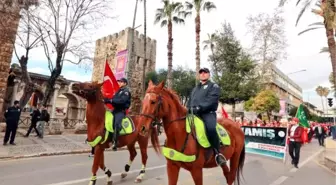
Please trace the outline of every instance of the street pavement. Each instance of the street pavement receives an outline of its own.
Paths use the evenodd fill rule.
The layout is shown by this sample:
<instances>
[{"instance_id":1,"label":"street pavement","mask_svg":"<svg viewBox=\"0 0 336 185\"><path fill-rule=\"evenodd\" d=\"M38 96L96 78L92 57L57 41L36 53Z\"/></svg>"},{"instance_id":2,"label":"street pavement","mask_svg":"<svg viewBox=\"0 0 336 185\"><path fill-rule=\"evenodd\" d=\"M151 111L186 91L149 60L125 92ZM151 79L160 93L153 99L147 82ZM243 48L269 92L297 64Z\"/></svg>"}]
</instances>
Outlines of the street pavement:
<instances>
[{"instance_id":1,"label":"street pavement","mask_svg":"<svg viewBox=\"0 0 336 185\"><path fill-rule=\"evenodd\" d=\"M86 154L76 154L78 155L56 156L0 161L0 185L17 185L21 184L38 185L81 185L88 184L91 172L92 159ZM313 143L306 145L302 148L299 169L295 169L289 164L291 160L287 160L285 164L280 160L270 158L256 155L247 154L243 173L244 179L241 185L297 185L301 184L308 185L314 185L318 184L325 185L336 185L336 175L319 164L320 158L318 154L325 150L314 141ZM141 164L140 152L138 150L138 155L132 166L128 176L123 180L120 179L120 174L123 170L125 164L128 160L128 151L118 151L116 152L106 152L105 160L107 165L113 173L113 177L114 185L133 185L136 177L138 175ZM142 183L146 185L168 185L167 180L165 162L164 157L156 155L152 148L148 149L149 154L145 178ZM222 171L218 168L204 169L204 185L221 184L226 184L226 181L222 174ZM190 185L194 184L189 173L181 169L179 181L179 185ZM98 171L98 185L107 184L103 171Z\"/></svg>"},{"instance_id":2,"label":"street pavement","mask_svg":"<svg viewBox=\"0 0 336 185\"><path fill-rule=\"evenodd\" d=\"M47 135L42 139L35 137L35 134L32 134L27 138L22 137L22 134L18 134L15 140L16 146L7 145L7 146L0 145L0 159L13 158L37 157L41 156L60 155L65 154L82 153L86 153L92 150L89 145L85 143L86 138L87 138L86 134L76 134L54 135ZM165 139L165 134L159 135L160 144L163 144ZM0 138L4 138L4 133L0 133ZM22 133L26 133L26 130L21 129L20 132ZM122 148L126 150L126 147ZM138 146L136 143L136 147ZM107 150L111 150L111 148Z\"/></svg>"}]
</instances>

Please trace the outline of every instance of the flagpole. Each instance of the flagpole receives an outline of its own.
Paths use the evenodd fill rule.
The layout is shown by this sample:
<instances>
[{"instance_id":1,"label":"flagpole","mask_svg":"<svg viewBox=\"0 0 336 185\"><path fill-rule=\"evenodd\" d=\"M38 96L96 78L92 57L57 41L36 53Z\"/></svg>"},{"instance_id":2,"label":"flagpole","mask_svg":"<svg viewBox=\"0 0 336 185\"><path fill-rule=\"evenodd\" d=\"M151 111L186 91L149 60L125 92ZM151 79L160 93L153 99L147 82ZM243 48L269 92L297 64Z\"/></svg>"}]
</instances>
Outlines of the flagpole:
<instances>
[{"instance_id":1,"label":"flagpole","mask_svg":"<svg viewBox=\"0 0 336 185\"><path fill-rule=\"evenodd\" d=\"M108 55L106 51L104 63L104 69L103 67L104 71L102 73L102 81L104 84L104 72L106 67L107 57ZM108 48L108 47L107 46L107 48Z\"/></svg>"}]
</instances>

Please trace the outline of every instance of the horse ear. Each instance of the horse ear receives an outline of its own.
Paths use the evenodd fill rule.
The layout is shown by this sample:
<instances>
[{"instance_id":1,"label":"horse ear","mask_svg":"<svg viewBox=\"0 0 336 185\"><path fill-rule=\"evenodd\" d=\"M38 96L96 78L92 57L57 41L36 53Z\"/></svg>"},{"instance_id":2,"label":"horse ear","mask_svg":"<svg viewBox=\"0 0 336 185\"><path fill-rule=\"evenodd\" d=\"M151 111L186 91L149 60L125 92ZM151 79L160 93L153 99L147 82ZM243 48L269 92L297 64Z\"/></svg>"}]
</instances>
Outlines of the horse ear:
<instances>
[{"instance_id":1,"label":"horse ear","mask_svg":"<svg viewBox=\"0 0 336 185\"><path fill-rule=\"evenodd\" d=\"M163 89L163 88L165 85L165 81L162 81L157 87L161 89Z\"/></svg>"},{"instance_id":2,"label":"horse ear","mask_svg":"<svg viewBox=\"0 0 336 185\"><path fill-rule=\"evenodd\" d=\"M149 80L148 87L152 87L153 85L153 84L152 80Z\"/></svg>"}]
</instances>

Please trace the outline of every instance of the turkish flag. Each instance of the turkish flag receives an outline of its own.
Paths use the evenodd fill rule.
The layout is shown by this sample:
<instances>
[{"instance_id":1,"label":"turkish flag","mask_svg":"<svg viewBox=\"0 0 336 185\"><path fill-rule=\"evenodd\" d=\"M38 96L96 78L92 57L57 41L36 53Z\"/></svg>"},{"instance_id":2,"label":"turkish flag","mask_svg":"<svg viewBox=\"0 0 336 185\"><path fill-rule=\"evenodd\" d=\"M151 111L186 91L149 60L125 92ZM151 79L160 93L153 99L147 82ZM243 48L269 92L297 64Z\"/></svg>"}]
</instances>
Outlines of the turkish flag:
<instances>
[{"instance_id":1,"label":"turkish flag","mask_svg":"<svg viewBox=\"0 0 336 185\"><path fill-rule=\"evenodd\" d=\"M107 59L106 61L104 73L104 76L102 89L102 93L104 98L112 99L115 94L119 89L120 88L118 83L110 67L109 66ZM107 107L112 110L114 109L112 105L110 104L106 104ZM128 114L128 110L126 110L126 114Z\"/></svg>"},{"instance_id":2,"label":"turkish flag","mask_svg":"<svg viewBox=\"0 0 336 185\"><path fill-rule=\"evenodd\" d=\"M104 73L103 84L102 89L103 97L105 98L112 99L112 98L114 95L119 89L120 88L114 75L107 61L106 59L106 61ZM107 104L107 107L112 110L113 110L113 106L111 104Z\"/></svg>"},{"instance_id":3,"label":"turkish flag","mask_svg":"<svg viewBox=\"0 0 336 185\"><path fill-rule=\"evenodd\" d=\"M228 118L228 115L225 110L223 106L222 107L222 115L224 118Z\"/></svg>"}]
</instances>

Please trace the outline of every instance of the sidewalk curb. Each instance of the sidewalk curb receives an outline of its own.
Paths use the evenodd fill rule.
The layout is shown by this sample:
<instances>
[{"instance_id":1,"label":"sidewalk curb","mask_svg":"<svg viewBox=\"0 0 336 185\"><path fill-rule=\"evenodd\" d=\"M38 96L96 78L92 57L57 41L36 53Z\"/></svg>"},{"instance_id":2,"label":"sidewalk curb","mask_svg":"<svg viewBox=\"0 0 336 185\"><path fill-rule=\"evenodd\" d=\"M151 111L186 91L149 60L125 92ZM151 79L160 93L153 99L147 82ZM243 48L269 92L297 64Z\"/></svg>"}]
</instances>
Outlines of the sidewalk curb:
<instances>
[{"instance_id":1,"label":"sidewalk curb","mask_svg":"<svg viewBox=\"0 0 336 185\"><path fill-rule=\"evenodd\" d=\"M0 161L5 160L21 159L26 158L32 158L39 157L52 156L65 155L76 154L80 154L87 153L91 152L91 149L79 149L81 150L76 150L52 152L44 152L33 154L26 155L10 156L0 156ZM126 146L121 148L118 148L118 151L115 152L127 150ZM111 148L107 148L109 149L105 149L106 152L113 152ZM139 145L135 146L136 149L140 149ZM148 148L153 148L153 146L151 145L149 145ZM164 145L163 143L159 145L161 146L160 147Z\"/></svg>"}]
</instances>

